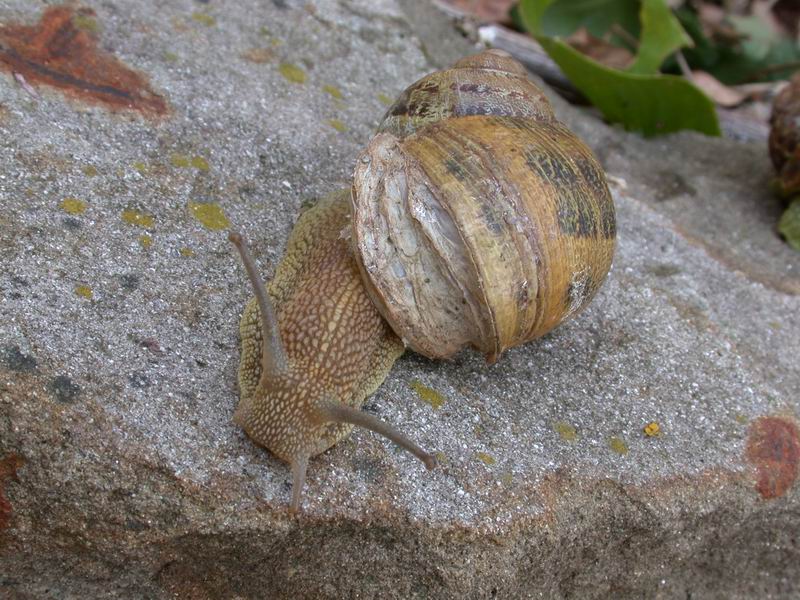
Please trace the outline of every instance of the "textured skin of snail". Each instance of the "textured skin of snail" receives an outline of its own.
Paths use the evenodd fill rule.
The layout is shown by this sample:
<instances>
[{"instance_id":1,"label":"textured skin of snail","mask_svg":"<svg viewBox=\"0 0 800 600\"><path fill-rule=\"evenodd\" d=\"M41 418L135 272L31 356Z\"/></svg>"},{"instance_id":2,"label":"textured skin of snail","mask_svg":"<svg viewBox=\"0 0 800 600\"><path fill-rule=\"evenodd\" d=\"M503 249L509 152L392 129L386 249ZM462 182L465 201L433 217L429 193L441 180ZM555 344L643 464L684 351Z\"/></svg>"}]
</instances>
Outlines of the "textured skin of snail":
<instances>
[{"instance_id":1,"label":"textured skin of snail","mask_svg":"<svg viewBox=\"0 0 800 600\"><path fill-rule=\"evenodd\" d=\"M602 169L584 144L556 120L544 94L526 78L524 68L504 53L489 50L426 77L409 87L389 110L373 140L357 162L352 189L330 194L300 216L267 294L248 303L241 320L240 402L234 417L252 439L292 465L294 480L293 508L298 508L308 460L348 435L355 424L377 431L406 448L432 469L435 458L389 426L359 410L366 398L381 384L406 345L430 357L447 357L470 345L493 361L506 349L538 337L587 305L610 269L615 237L614 209ZM263 288L241 236L232 233L257 292Z\"/></svg>"},{"instance_id":2,"label":"textured skin of snail","mask_svg":"<svg viewBox=\"0 0 800 600\"><path fill-rule=\"evenodd\" d=\"M390 329L370 300L361 281L357 265L348 243L340 234L350 223L349 190L343 190L322 199L300 216L292 232L284 255L269 286L269 292L278 317L279 328L290 368L286 374L271 378L268 386L259 386L261 375L262 331L258 305L255 298L248 303L240 321L241 353L239 372L240 400L234 419L250 436L282 459L290 462L300 449L308 448L312 456L323 452L350 433L352 424L314 422L314 401L328 396L357 409L379 387L404 349L399 339Z\"/></svg>"}]
</instances>

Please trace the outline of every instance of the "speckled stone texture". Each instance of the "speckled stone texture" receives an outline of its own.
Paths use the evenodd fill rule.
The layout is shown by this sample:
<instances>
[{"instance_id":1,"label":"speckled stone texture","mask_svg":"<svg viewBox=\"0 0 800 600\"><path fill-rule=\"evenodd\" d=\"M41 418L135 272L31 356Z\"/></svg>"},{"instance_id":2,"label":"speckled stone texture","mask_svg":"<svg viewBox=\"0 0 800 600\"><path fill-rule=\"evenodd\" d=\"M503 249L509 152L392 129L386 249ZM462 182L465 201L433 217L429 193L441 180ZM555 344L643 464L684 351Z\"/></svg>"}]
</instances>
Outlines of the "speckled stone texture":
<instances>
[{"instance_id":1,"label":"speckled stone texture","mask_svg":"<svg viewBox=\"0 0 800 600\"><path fill-rule=\"evenodd\" d=\"M346 185L355 159L385 109L384 102L421 75L472 50L447 21L422 2L247 0L228 2L87 0L65 25L74 35L52 50L106 53L147 78L140 110L122 110L108 98L68 89L91 81L60 79L61 90L7 71L9 38L0 37L0 158L0 598L790 598L800 596L800 506L798 418L800 334L800 258L774 234L781 207L767 192L771 169L766 148L684 134L649 141L621 132L555 99L556 113L594 148L610 175L619 221L618 250L610 277L589 310L541 340L510 351L492 368L470 352L444 364L406 354L365 407L445 455L434 473L380 438L361 431L310 463L304 515L287 515L289 469L251 442L231 421L236 401L237 321L250 291L222 227L228 219L250 236L263 273L270 275L303 201ZM35 25L50 5L26 0L1 0L0 24ZM71 67L63 57L49 66Z\"/></svg>"}]
</instances>

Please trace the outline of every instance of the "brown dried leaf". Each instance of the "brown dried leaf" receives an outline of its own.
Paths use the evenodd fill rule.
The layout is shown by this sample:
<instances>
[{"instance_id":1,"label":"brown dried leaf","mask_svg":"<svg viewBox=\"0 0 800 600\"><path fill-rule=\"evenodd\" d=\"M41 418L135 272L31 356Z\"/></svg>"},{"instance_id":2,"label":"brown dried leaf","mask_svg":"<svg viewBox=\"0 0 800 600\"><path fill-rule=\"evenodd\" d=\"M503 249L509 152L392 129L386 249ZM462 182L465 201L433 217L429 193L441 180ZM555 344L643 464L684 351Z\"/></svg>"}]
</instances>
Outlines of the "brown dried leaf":
<instances>
[{"instance_id":1,"label":"brown dried leaf","mask_svg":"<svg viewBox=\"0 0 800 600\"><path fill-rule=\"evenodd\" d=\"M698 87L718 105L725 107L734 107L744 102L748 95L724 84L707 72L698 70L699 71L692 71L692 79L694 84Z\"/></svg>"},{"instance_id":2,"label":"brown dried leaf","mask_svg":"<svg viewBox=\"0 0 800 600\"><path fill-rule=\"evenodd\" d=\"M778 0L772 7L773 14L778 21L793 39L797 37L800 29L800 4L795 0Z\"/></svg>"},{"instance_id":3,"label":"brown dried leaf","mask_svg":"<svg viewBox=\"0 0 800 600\"><path fill-rule=\"evenodd\" d=\"M608 67L619 69L625 69L633 62L634 58L633 54L629 50L614 45L604 40L591 35L585 27L581 27L571 34L566 40L571 46L583 54Z\"/></svg>"},{"instance_id":4,"label":"brown dried leaf","mask_svg":"<svg viewBox=\"0 0 800 600\"><path fill-rule=\"evenodd\" d=\"M710 39L727 44L734 44L743 39L745 37L730 24L726 20L727 13L722 7L706 2L696 2L695 7L703 30L703 34Z\"/></svg>"},{"instance_id":5,"label":"brown dried leaf","mask_svg":"<svg viewBox=\"0 0 800 600\"><path fill-rule=\"evenodd\" d=\"M782 25L773 13L772 1L757 0L752 3L750 8L752 16L756 17L767 25L769 29L775 36L779 36L785 33L784 29Z\"/></svg>"}]
</instances>

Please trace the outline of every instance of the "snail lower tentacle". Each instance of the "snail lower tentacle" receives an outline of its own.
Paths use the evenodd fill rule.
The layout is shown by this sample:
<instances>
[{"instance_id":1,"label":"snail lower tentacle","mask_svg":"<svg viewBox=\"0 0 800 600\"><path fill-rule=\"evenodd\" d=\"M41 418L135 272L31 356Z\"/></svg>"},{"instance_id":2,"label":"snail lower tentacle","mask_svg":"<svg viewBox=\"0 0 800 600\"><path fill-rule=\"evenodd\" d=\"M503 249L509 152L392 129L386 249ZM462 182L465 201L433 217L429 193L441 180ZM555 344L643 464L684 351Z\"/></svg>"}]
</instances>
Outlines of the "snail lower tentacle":
<instances>
[{"instance_id":1,"label":"snail lower tentacle","mask_svg":"<svg viewBox=\"0 0 800 600\"><path fill-rule=\"evenodd\" d=\"M320 406L318 410L325 420L332 422L347 423L371 430L389 439L402 448L406 450L423 462L428 470L435 468L437 461L435 455L424 450L409 438L385 422L367 413L339 403L329 402Z\"/></svg>"}]
</instances>

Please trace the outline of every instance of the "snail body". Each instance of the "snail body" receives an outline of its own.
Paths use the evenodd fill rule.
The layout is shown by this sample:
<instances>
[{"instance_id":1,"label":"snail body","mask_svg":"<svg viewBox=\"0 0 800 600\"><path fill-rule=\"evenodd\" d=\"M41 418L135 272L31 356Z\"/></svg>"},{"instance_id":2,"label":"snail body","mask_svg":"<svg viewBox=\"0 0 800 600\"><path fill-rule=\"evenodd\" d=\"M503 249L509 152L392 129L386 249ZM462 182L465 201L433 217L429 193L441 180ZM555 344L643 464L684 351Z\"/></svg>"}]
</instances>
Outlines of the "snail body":
<instances>
[{"instance_id":1,"label":"snail body","mask_svg":"<svg viewBox=\"0 0 800 600\"><path fill-rule=\"evenodd\" d=\"M332 194L300 216L267 295L240 235L232 233L257 295L246 308L241 321L242 355L239 374L241 399L234 418L254 440L291 464L294 476L292 508L298 509L308 460L348 435L353 425L365 426L392 439L433 469L435 458L397 431L358 408L376 390L406 346L432 358L446 358L471 345L494 362L504 350L540 336L579 311L592 299L611 266L615 232L614 208L601 167L586 146L556 119L543 93L526 78L524 68L501 51L487 51L423 78L408 88L387 113L374 138L358 160L351 189Z\"/></svg>"},{"instance_id":2,"label":"snail body","mask_svg":"<svg viewBox=\"0 0 800 600\"><path fill-rule=\"evenodd\" d=\"M385 424L359 410L365 399L379 387L404 349L400 340L392 331L369 299L348 242L340 236L350 219L349 189L322 199L300 216L291 234L284 257L278 266L267 295L257 276L254 263L239 234L233 232L230 237L240 251L257 296L246 305L240 323L242 349L239 371L240 401L233 419L253 439L293 466L293 509L298 510L308 459L326 450L349 434L355 424L383 433L417 456L431 469L434 458Z\"/></svg>"}]
</instances>

